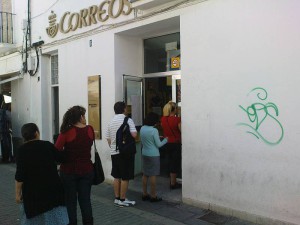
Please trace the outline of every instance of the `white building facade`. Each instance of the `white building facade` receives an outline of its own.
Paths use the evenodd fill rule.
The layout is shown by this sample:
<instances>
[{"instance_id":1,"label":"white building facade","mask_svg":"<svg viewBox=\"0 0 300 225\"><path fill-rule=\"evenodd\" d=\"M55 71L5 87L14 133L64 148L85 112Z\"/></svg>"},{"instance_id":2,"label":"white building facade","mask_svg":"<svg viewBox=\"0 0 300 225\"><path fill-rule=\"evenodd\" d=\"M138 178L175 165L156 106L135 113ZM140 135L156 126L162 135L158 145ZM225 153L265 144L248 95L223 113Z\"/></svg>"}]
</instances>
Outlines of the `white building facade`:
<instances>
[{"instance_id":1,"label":"white building facade","mask_svg":"<svg viewBox=\"0 0 300 225\"><path fill-rule=\"evenodd\" d=\"M113 115L114 102L125 100L131 107L132 117L137 125L142 125L143 116L150 109L159 113L162 100L174 100L181 107L182 127L182 198L183 202L262 224L300 224L300 176L298 172L300 168L299 133L300 122L297 112L300 107L298 100L300 77L300 31L299 27L300 11L300 1L294 0L148 0L131 1L127 0L90 0L84 1L48 0L12 1L14 43L0 43L0 85L9 83L11 87L13 136L20 137L20 128L24 123L35 122L40 128L43 139L50 140L58 131L64 112L73 105L81 105L92 111L93 106L89 101L89 77L97 76L100 81L99 96L99 138L97 142L107 179L112 180L110 176L111 162L107 143L102 134ZM154 48L159 37L167 38L163 43L166 54L162 56L148 48ZM157 83L150 79L162 79L166 84ZM165 93L159 99L153 92Z\"/></svg>"}]
</instances>

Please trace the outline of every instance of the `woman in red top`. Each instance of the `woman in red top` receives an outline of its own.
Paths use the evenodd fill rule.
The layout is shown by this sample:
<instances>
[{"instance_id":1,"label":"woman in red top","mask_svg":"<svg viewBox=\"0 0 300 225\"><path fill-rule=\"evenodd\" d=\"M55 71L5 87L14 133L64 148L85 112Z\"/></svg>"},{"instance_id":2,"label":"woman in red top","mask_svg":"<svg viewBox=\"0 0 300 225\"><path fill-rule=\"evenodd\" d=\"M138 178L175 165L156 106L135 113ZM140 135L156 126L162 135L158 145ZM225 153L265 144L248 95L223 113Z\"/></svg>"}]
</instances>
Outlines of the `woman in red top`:
<instances>
[{"instance_id":1,"label":"woman in red top","mask_svg":"<svg viewBox=\"0 0 300 225\"><path fill-rule=\"evenodd\" d=\"M65 191L65 198L70 222L69 225L77 225L77 197L78 195L78 200L81 210L83 225L89 225L93 224L93 217L90 197L92 181L94 176L93 165L91 159L91 148L94 138L94 132L92 127L87 125L85 117L86 109L80 106L73 106L65 113L58 138L55 145L58 150L65 150L67 155L66 161L60 167L60 173L63 183Z\"/></svg>"},{"instance_id":2,"label":"woman in red top","mask_svg":"<svg viewBox=\"0 0 300 225\"><path fill-rule=\"evenodd\" d=\"M176 116L177 109L175 103L170 101L164 106L163 111L163 116L161 119L161 124L163 129L164 137L168 137L168 142L166 145L167 151L169 156L170 168L170 188L173 189L180 188L181 186L180 184L176 183L176 179L177 175L180 171L181 165L181 118Z\"/></svg>"}]
</instances>

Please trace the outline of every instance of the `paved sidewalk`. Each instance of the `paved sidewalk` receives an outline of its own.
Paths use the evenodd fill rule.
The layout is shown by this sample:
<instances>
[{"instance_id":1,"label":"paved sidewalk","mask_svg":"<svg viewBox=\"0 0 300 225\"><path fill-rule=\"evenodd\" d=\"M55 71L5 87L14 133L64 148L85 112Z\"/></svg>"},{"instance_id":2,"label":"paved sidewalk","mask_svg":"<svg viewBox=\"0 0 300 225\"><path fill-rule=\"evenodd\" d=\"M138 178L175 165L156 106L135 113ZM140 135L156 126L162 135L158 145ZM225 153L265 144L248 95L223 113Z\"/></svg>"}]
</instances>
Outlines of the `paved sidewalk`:
<instances>
[{"instance_id":1,"label":"paved sidewalk","mask_svg":"<svg viewBox=\"0 0 300 225\"><path fill-rule=\"evenodd\" d=\"M254 224L236 219L236 218L220 216L209 211L201 209L177 202L164 201L156 203L145 202L141 201L141 194L142 193L130 190L127 197L130 199L137 201L137 205L133 207L120 208L115 206L113 203L113 189L111 185L105 183L100 185L92 187L92 196L93 212L95 221L94 225L115 225L119 224L126 225L179 225L183 224L194 225L254 225ZM14 183L15 165L13 164L0 164L0 225L16 225L20 224L19 215L19 208L15 201ZM78 217L79 221L81 221L79 212Z\"/></svg>"}]
</instances>

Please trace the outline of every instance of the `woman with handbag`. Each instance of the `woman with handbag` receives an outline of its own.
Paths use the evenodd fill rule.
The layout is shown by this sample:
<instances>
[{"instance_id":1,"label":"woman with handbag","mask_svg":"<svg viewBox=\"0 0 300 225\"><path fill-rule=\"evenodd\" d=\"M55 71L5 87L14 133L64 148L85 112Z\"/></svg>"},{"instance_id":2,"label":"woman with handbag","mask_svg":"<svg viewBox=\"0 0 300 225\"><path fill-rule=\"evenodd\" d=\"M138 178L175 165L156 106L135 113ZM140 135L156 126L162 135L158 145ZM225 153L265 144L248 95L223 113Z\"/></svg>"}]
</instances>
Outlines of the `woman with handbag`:
<instances>
[{"instance_id":1,"label":"woman with handbag","mask_svg":"<svg viewBox=\"0 0 300 225\"><path fill-rule=\"evenodd\" d=\"M73 106L67 110L64 116L59 135L55 145L57 149L66 151L67 155L66 162L61 164L60 169L60 174L65 190L65 198L70 222L69 225L77 225L77 199L79 203L81 211L83 225L93 225L93 216L90 196L91 194L91 187L93 183L94 174L93 165L91 159L91 146L93 145L94 133L92 126L86 125L85 115L86 109L80 106Z\"/></svg>"},{"instance_id":2,"label":"woman with handbag","mask_svg":"<svg viewBox=\"0 0 300 225\"><path fill-rule=\"evenodd\" d=\"M168 137L168 142L166 145L167 152L169 157L170 181L170 189L174 189L181 188L181 184L180 184L176 182L177 174L180 172L181 168L181 118L176 116L177 110L176 103L170 101L164 106L163 111L163 116L161 119L161 125L163 129L163 131L164 137Z\"/></svg>"}]
</instances>

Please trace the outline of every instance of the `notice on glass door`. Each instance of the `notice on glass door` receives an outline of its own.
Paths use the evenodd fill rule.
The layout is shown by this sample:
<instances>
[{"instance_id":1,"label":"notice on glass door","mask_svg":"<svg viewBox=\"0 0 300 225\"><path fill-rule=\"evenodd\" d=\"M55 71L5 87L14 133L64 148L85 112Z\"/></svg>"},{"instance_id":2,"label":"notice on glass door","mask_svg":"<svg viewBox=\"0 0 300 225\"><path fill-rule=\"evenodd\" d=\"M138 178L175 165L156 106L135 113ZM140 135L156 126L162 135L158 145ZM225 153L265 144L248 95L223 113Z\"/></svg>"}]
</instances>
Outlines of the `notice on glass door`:
<instances>
[{"instance_id":1,"label":"notice on glass door","mask_svg":"<svg viewBox=\"0 0 300 225\"><path fill-rule=\"evenodd\" d=\"M132 119L134 122L136 126L141 126L143 125L142 120L142 96L140 95L131 95L131 115Z\"/></svg>"}]
</instances>

